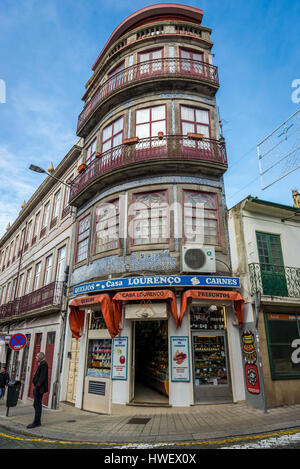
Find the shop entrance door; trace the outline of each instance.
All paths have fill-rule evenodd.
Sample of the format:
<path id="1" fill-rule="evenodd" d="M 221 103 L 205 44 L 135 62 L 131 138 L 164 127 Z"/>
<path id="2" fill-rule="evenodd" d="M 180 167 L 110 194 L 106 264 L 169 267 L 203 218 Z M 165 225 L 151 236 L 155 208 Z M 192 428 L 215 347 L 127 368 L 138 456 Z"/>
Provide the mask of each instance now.
<path id="1" fill-rule="evenodd" d="M 192 332 L 193 364 L 194 392 L 194 400 L 195 404 L 200 404 L 223 403 L 232 402 L 232 392 L 229 368 L 226 331 L 222 331 L 214 330 L 215 331 L 196 332 Z"/>
<path id="2" fill-rule="evenodd" d="M 134 348 L 132 373 L 134 373 L 134 397 L 132 403 L 143 405 L 169 405 L 169 383 L 168 360 L 168 320 L 162 320 L 158 321 L 150 320 L 143 321 L 135 321 L 134 328 Z"/>

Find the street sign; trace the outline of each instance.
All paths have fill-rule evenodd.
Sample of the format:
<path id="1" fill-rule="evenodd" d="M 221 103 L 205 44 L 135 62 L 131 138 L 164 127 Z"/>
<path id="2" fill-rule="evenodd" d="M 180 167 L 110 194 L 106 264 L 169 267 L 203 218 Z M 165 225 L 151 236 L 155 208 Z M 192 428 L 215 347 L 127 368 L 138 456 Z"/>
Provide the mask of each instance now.
<path id="1" fill-rule="evenodd" d="M 9 346 L 12 350 L 17 351 L 21 350 L 22 349 L 26 346 L 27 342 L 26 336 L 20 333 L 17 333 L 12 336 L 9 342 Z"/>

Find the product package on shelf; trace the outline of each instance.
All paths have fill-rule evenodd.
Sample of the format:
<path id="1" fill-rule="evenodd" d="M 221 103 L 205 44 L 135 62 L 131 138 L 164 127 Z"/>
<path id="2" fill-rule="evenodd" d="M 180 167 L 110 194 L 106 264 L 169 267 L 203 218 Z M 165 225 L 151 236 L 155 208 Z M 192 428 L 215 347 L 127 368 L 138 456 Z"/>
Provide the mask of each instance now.
<path id="1" fill-rule="evenodd" d="M 222 336 L 215 336 L 194 336 L 193 341 L 194 362 L 195 374 L 195 386 L 206 385 L 216 385 L 227 384 L 227 369 L 225 352 L 224 337 Z"/>
<path id="2" fill-rule="evenodd" d="M 190 319 L 191 329 L 204 330 L 222 330 L 226 329 L 225 315 L 223 307 L 211 305 L 212 306 L 207 306 L 191 305 L 190 314 Z"/>
<path id="3" fill-rule="evenodd" d="M 87 376 L 97 377 L 102 378 L 110 378 L 111 374 L 111 357 L 112 347 L 110 339 L 94 339 L 90 340 L 89 339 L 88 357 L 87 372 Z"/>

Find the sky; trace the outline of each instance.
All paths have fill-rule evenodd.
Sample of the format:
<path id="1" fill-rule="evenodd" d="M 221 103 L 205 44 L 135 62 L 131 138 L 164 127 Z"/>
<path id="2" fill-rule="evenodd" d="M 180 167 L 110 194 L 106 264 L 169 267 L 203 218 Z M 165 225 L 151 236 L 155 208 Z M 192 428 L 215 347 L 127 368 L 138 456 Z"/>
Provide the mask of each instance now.
<path id="1" fill-rule="evenodd" d="M 0 237 L 4 234 L 8 223 L 12 223 L 18 216 L 23 199 L 27 202 L 46 176 L 29 171 L 28 167 L 32 163 L 47 169 L 51 160 L 55 168 L 78 138 L 76 134 L 77 117 L 83 107 L 82 96 L 85 90 L 85 84 L 92 74 L 91 68 L 111 33 L 127 16 L 140 9 L 159 2 L 155 1 L 103 0 L 0 0 L 0 227 Z M 229 169 L 224 176 L 227 205 L 228 209 L 250 194 L 273 202 L 292 205 L 292 189 L 300 190 L 299 169 L 265 190 L 261 189 L 257 152 L 257 144 L 300 108 L 300 43 L 300 0 L 195 0 L 191 1 L 172 2 L 197 7 L 204 11 L 202 24 L 212 29 L 214 64 L 219 67 L 220 88 L 216 96 L 226 142 Z"/>

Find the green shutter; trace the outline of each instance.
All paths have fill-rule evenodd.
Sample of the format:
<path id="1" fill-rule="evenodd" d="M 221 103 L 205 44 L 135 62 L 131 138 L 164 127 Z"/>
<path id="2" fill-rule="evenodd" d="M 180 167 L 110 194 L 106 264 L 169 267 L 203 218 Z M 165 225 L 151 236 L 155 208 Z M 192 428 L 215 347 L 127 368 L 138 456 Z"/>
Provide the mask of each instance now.
<path id="1" fill-rule="evenodd" d="M 263 292 L 264 295 L 281 296 L 288 296 L 288 293 L 285 272 L 281 247 L 280 236 L 272 234 L 257 232 L 256 234 L 262 282 Z"/>

